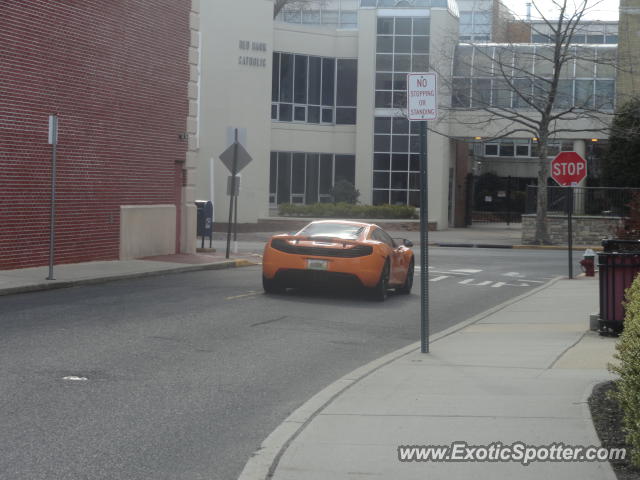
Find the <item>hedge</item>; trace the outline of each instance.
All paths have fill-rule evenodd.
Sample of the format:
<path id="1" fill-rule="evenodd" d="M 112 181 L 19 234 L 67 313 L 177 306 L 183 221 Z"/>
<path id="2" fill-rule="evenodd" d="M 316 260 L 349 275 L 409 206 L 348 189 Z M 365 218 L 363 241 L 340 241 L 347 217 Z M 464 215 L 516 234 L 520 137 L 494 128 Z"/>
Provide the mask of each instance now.
<path id="1" fill-rule="evenodd" d="M 640 468 L 640 276 L 638 276 L 626 293 L 624 329 L 616 346 L 617 352 L 614 357 L 619 360 L 618 365 L 611 365 L 610 369 L 621 376 L 617 382 L 619 388 L 614 395 L 622 408 L 624 428 L 627 442 L 631 448 L 631 463 Z"/>
<path id="2" fill-rule="evenodd" d="M 314 217 L 312 218 L 348 218 L 371 219 L 406 219 L 415 218 L 416 214 L 416 210 L 413 206 L 399 205 L 360 205 L 345 203 L 317 203 L 308 205 L 284 204 L 279 206 L 280 215 L 285 216 Z"/>

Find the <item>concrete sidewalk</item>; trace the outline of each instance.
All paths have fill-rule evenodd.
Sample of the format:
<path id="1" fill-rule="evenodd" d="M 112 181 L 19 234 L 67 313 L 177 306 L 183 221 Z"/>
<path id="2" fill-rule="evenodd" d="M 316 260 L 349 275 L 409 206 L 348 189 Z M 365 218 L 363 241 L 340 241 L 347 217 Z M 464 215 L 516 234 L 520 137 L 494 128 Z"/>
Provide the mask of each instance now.
<path id="1" fill-rule="evenodd" d="M 58 265 L 54 266 L 54 280 L 47 280 L 49 270 L 47 266 L 11 270 L 0 270 L 0 296 L 4 295 L 34 291 L 69 287 L 82 284 L 100 283 L 115 280 L 144 277 L 162 274 L 214 269 L 220 269 L 251 265 L 261 262 L 260 258 L 249 253 L 236 255 L 227 260 L 223 254 L 213 253 L 190 255 L 167 255 L 130 260 L 102 261 Z"/>
<path id="2" fill-rule="evenodd" d="M 614 350 L 615 340 L 588 332 L 588 316 L 597 306 L 597 282 L 583 277 L 576 280 L 559 280 L 493 309 L 434 337 L 430 354 L 420 354 L 419 345 L 412 345 L 353 372 L 313 397 L 270 435 L 246 465 L 240 479 L 309 480 L 343 480 L 359 478 L 406 480 L 443 479 L 616 479 L 609 463 L 536 463 L 526 466 L 516 463 L 399 462 L 397 448 L 401 445 L 447 445 L 455 441 L 464 441 L 471 445 L 488 445 L 496 441 L 508 445 L 518 441 L 537 446 L 561 442 L 567 445 L 599 445 L 586 402 L 594 384 L 613 378 L 606 368 Z"/>

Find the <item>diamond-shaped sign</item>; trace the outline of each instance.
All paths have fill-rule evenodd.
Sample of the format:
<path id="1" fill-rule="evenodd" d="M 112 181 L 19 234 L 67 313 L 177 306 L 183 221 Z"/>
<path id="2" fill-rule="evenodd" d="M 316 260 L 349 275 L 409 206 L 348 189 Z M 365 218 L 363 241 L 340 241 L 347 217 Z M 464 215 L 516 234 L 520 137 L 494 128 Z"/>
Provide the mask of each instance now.
<path id="1" fill-rule="evenodd" d="M 230 146 L 218 157 L 232 174 L 234 173 L 233 169 L 234 159 L 234 152 L 237 146 L 237 156 L 235 174 L 239 173 L 244 168 L 252 161 L 252 157 L 240 143 L 236 142 Z"/>

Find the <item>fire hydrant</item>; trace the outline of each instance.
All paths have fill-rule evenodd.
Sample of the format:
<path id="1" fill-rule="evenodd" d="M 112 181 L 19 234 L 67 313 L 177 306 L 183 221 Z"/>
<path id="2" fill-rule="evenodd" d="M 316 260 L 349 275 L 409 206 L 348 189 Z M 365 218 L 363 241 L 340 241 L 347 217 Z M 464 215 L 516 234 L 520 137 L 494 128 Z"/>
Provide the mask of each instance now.
<path id="1" fill-rule="evenodd" d="M 586 276 L 593 277 L 595 273 L 595 267 L 594 263 L 595 253 L 592 249 L 587 249 L 583 255 L 583 259 L 579 262 L 582 268 L 583 272 L 585 272 Z"/>

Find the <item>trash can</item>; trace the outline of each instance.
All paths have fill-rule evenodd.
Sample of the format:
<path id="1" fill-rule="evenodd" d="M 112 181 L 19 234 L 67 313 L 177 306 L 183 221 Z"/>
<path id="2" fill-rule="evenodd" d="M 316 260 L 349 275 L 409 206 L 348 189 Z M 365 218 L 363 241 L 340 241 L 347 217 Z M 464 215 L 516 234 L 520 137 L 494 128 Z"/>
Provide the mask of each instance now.
<path id="1" fill-rule="evenodd" d="M 604 251 L 598 254 L 600 307 L 599 318 L 600 333 L 609 333 L 618 334 L 622 332 L 625 312 L 623 303 L 626 289 L 630 287 L 635 277 L 640 271 L 640 240 L 603 240 L 602 244 Z"/>

